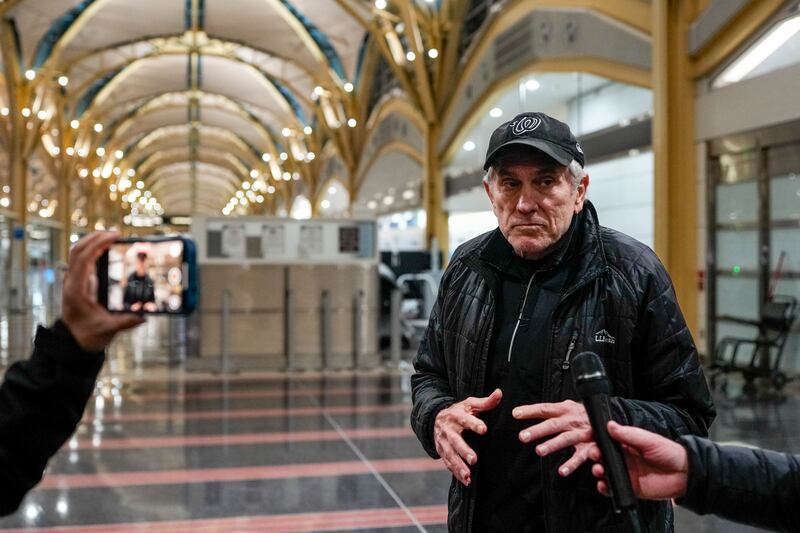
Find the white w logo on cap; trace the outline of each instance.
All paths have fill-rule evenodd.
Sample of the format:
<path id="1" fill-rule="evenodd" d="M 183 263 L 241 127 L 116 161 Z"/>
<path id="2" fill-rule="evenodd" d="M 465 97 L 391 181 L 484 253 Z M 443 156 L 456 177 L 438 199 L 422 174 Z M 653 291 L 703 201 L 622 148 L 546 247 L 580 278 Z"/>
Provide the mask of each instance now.
<path id="1" fill-rule="evenodd" d="M 512 132 L 516 135 L 521 135 L 525 133 L 530 132 L 536 129 L 541 123 L 541 119 L 533 117 L 523 117 L 512 124 Z"/>

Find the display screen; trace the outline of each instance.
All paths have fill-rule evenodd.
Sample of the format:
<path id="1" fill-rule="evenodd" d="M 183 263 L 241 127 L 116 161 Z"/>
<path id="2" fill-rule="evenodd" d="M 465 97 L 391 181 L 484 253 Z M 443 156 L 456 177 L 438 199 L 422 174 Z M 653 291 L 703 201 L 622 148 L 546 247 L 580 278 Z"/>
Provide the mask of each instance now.
<path id="1" fill-rule="evenodd" d="M 183 267 L 184 244 L 181 240 L 168 240 L 170 241 L 152 242 L 143 241 L 128 243 L 115 243 L 108 251 L 108 308 L 113 311 L 124 311 L 154 313 L 170 313 L 179 312 L 183 305 Z"/>

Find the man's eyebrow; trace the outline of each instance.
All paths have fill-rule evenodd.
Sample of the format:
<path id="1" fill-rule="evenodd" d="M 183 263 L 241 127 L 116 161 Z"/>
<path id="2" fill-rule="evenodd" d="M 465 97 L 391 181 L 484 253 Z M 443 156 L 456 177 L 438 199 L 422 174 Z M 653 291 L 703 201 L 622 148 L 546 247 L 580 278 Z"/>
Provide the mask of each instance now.
<path id="1" fill-rule="evenodd" d="M 517 178 L 516 174 L 507 169 L 502 169 L 502 168 L 497 171 L 497 172 L 500 177 L 506 177 Z"/>

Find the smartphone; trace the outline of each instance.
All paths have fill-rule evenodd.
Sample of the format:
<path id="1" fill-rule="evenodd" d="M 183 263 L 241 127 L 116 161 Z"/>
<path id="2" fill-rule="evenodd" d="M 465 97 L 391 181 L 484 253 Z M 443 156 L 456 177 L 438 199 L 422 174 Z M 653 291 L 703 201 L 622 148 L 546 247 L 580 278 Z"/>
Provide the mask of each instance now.
<path id="1" fill-rule="evenodd" d="M 98 302 L 112 312 L 132 312 L 136 313 L 188 315 L 196 308 L 198 291 L 197 284 L 196 249 L 192 239 L 180 237 L 160 237 L 149 239 L 122 239 L 115 242 L 97 261 Z"/>

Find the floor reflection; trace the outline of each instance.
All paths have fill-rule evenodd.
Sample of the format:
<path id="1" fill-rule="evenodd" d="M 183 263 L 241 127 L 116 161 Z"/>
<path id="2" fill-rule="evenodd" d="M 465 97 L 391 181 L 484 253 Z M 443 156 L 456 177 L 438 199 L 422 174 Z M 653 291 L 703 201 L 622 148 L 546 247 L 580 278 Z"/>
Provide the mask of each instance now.
<path id="1" fill-rule="evenodd" d="M 187 342 L 180 342 L 187 326 L 167 317 L 153 317 L 142 329 L 120 336 L 110 349 L 107 363 L 77 433 L 52 460 L 43 483 L 27 497 L 19 512 L 0 521 L 0 529 L 54 531 L 70 525 L 83 532 L 162 531 L 299 531 L 346 531 L 359 528 L 374 531 L 445 531 L 446 502 L 450 477 L 441 465 L 425 456 L 409 427 L 410 391 L 408 372 L 388 371 L 284 374 L 280 373 L 245 373 L 227 376 L 186 372 L 183 363 L 191 354 Z M 730 397 L 718 396 L 719 416 L 711 431 L 713 439 L 758 445 L 800 453 L 800 400 L 796 394 L 755 400 L 742 396 L 732 385 Z M 31 337 L 38 322 L 50 322 L 56 315 L 48 308 L 54 291 L 32 281 L 30 287 L 39 287 L 41 303 L 22 313 L 0 310 L 0 364 L 5 365 L 29 355 Z M 676 512 L 676 531 L 742 533 L 756 530 L 710 517 L 702 518 L 680 508 Z"/>

